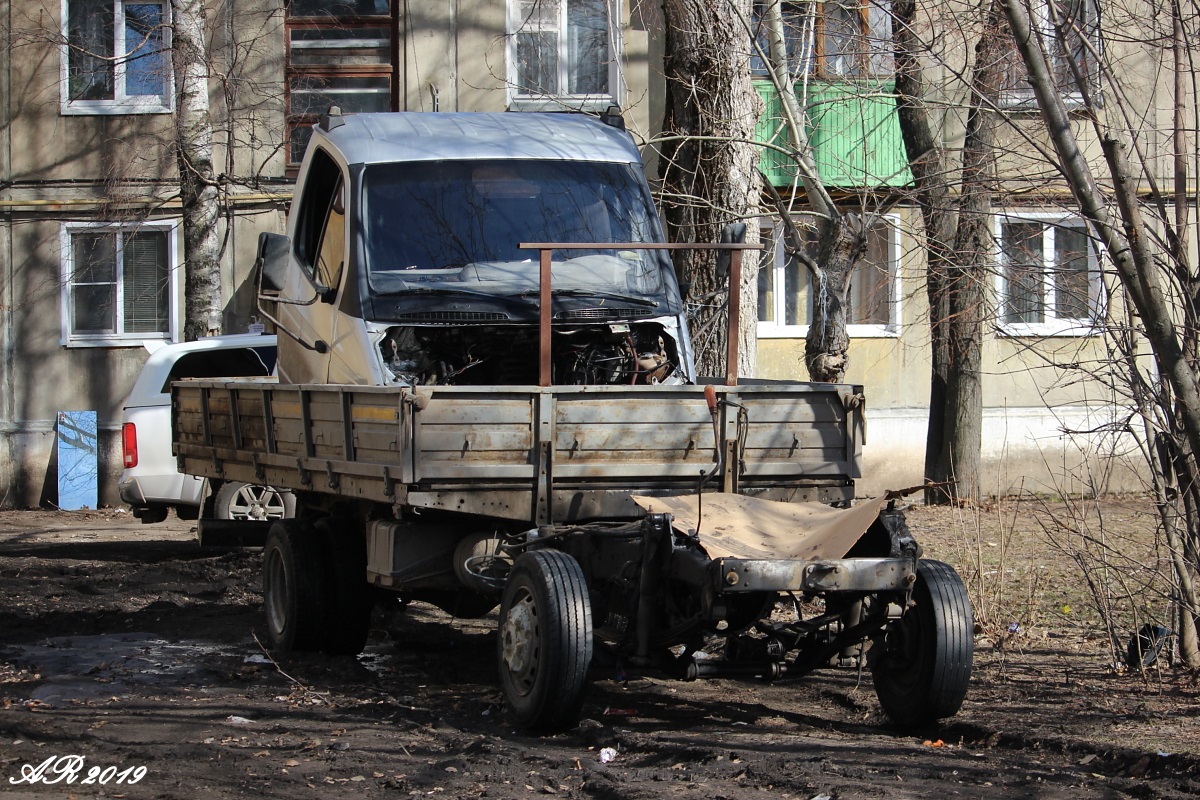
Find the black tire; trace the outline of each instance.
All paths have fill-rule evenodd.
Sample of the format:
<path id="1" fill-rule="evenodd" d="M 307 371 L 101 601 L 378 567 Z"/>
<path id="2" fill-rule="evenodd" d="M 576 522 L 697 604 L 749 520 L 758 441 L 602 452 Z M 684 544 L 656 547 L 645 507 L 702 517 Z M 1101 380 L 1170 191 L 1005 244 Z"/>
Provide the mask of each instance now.
<path id="1" fill-rule="evenodd" d="M 371 612 L 373 604 L 366 577 L 367 558 L 365 533 L 353 519 L 330 518 L 319 521 L 316 526 L 328 564 L 329 593 L 326 601 L 327 629 L 324 643 L 320 649 L 331 654 L 356 655 L 362 652 L 368 638 Z"/>
<path id="2" fill-rule="evenodd" d="M 905 727 L 924 724 L 956 714 L 965 698 L 972 669 L 974 645 L 972 609 L 966 589 L 953 567 L 939 561 L 921 560 L 912 596 L 915 605 L 890 626 L 872 659 L 872 670 L 876 693 L 885 712 L 894 723 Z"/>
<path id="3" fill-rule="evenodd" d="M 591 611 L 585 577 L 579 565 L 570 555 L 554 550 L 539 550 L 522 554 L 515 562 L 506 583 L 501 602 L 499 629 L 498 662 L 506 701 L 517 723 L 523 728 L 542 731 L 554 731 L 571 727 L 577 722 L 593 651 Z"/>
<path id="4" fill-rule="evenodd" d="M 233 481 L 228 481 L 221 485 L 214 497 L 213 516 L 217 519 L 263 521 L 295 517 L 295 496 L 290 491 L 280 490 L 273 487 Z"/>
<path id="5" fill-rule="evenodd" d="M 153 506 L 136 510 L 134 515 L 139 519 L 142 524 L 155 524 L 163 521 L 167 518 L 169 510 L 167 506 Z"/>
<path id="6" fill-rule="evenodd" d="M 271 649 L 279 651 L 313 651 L 323 649 L 328 628 L 325 604 L 329 596 L 325 561 L 318 535 L 313 526 L 302 520 L 290 519 L 272 522 L 263 551 L 263 590 L 268 639 Z"/>

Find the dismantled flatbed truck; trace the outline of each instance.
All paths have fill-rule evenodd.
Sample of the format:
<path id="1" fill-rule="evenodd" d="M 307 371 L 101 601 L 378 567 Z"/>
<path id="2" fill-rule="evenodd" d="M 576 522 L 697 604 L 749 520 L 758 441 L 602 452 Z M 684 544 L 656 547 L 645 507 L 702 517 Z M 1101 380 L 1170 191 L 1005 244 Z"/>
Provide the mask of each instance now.
<path id="1" fill-rule="evenodd" d="M 401 114 L 324 117 L 314 128 L 285 237 L 265 234 L 260 242 L 261 306 L 280 332 L 279 381 L 188 381 L 173 386 L 173 441 L 182 471 L 211 480 L 267 484 L 295 492 L 297 517 L 271 523 L 264 543 L 264 595 L 272 647 L 356 654 L 364 648 L 372 604 L 381 592 L 435 604 L 456 616 L 481 616 L 499 606 L 498 662 L 507 704 L 522 727 L 546 731 L 573 725 L 594 663 L 679 676 L 797 677 L 834 663 L 867 659 L 883 709 L 900 724 L 954 715 L 966 694 L 973 652 L 973 613 L 955 570 L 921 555 L 900 513 L 887 498 L 853 505 L 864 434 L 864 400 L 858 386 L 696 378 L 680 293 L 633 143 L 620 126 L 573 114 Z M 726 244 L 733 287 L 746 245 Z"/>

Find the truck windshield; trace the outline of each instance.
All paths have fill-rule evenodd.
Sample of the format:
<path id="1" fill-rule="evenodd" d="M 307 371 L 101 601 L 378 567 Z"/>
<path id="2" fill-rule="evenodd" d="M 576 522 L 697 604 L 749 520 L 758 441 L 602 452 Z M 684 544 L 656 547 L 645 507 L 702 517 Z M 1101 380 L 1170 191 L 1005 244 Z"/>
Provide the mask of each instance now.
<path id="1" fill-rule="evenodd" d="M 367 167 L 363 177 L 365 251 L 372 289 L 377 295 L 450 290 L 507 297 L 521 295 L 538 286 L 538 251 L 518 249 L 518 243 L 545 242 L 583 243 L 662 242 L 657 218 L 639 169 L 632 164 L 567 161 L 474 160 L 395 163 Z M 596 248 L 554 251 L 552 269 L 554 289 L 577 294 L 591 290 L 635 297 L 653 297 L 664 292 L 661 270 L 671 264 L 662 252 Z"/>

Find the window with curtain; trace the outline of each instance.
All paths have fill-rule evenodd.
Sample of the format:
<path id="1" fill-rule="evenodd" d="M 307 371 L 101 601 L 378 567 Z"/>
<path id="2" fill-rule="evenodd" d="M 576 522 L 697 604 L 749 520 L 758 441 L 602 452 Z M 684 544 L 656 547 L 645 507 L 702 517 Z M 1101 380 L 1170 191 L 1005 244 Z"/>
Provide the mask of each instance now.
<path id="1" fill-rule="evenodd" d="M 167 113 L 172 110 L 172 83 L 168 3 L 127 0 L 67 0 L 64 24 L 65 46 L 64 51 L 63 112 L 73 114 Z"/>
<path id="2" fill-rule="evenodd" d="M 512 104 L 518 107 L 539 104 L 549 108 L 580 108 L 601 109 L 615 101 L 617 96 L 619 51 L 615 11 L 611 0 L 509 0 L 509 87 Z"/>
<path id="3" fill-rule="evenodd" d="M 998 276 L 999 318 L 1001 330 L 1014 335 L 1084 334 L 1089 332 L 1101 309 L 1100 279 L 1095 246 L 1083 221 L 1077 218 L 1057 216 L 1003 216 L 997 223 L 1000 267 Z"/>
<path id="4" fill-rule="evenodd" d="M 1100 51 L 1099 28 L 1099 8 L 1097 0 L 1039 0 L 1032 5 L 1031 22 L 1042 34 L 1049 47 L 1050 66 L 1055 83 L 1068 103 L 1082 101 L 1084 92 L 1095 93 L 1100 89 L 1099 55 Z M 1007 54 L 1008 71 L 1003 103 L 1010 107 L 1033 106 L 1034 98 L 1024 63 L 1013 42 Z"/>
<path id="5" fill-rule="evenodd" d="M 824 2 L 783 2 L 782 9 L 785 41 L 792 75 L 805 75 L 828 80 L 841 80 L 890 77 L 893 71 L 891 31 L 890 0 L 824 0 Z M 769 53 L 767 32 L 763 18 L 763 4 L 756 3 L 753 10 L 753 27 L 758 45 L 764 55 Z M 768 75 L 767 63 L 757 49 L 751 56 L 751 71 L 756 75 Z"/>
<path id="6" fill-rule="evenodd" d="M 867 230 L 867 251 L 855 269 L 848 297 L 848 325 L 851 336 L 884 336 L 897 334 L 900 319 L 897 283 L 899 255 L 897 221 L 891 217 L 874 218 Z M 765 245 L 759 272 L 759 336 L 804 336 L 811 318 L 812 305 L 815 295 L 812 277 L 802 264 L 785 256 L 781 226 L 762 230 L 762 240 Z M 813 230 L 802 218 L 800 224 Z"/>
<path id="7" fill-rule="evenodd" d="M 384 112 L 397 110 L 399 101 L 397 79 L 398 59 L 395 40 L 397 3 L 392 0 L 292 0 L 287 8 L 287 97 L 288 163 L 294 166 L 302 161 L 311 133 L 311 125 L 334 105 L 346 113 Z"/>
<path id="8" fill-rule="evenodd" d="M 172 340 L 178 327 L 175 313 L 177 289 L 174 265 L 175 225 L 170 223 L 148 223 L 136 226 L 70 223 L 63 227 L 63 339 L 67 345 L 110 345 L 125 339 L 135 344 L 148 339 Z"/>

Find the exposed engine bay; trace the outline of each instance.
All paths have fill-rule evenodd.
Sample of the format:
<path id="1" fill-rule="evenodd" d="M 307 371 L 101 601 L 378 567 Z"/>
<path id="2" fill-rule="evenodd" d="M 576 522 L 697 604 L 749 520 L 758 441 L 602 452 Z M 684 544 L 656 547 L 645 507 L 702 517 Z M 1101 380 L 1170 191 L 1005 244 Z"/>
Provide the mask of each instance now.
<path id="1" fill-rule="evenodd" d="M 538 382 L 538 328 L 527 326 L 432 327 L 400 326 L 389 328 L 380 345 L 383 362 L 398 383 L 412 385 L 532 385 Z M 680 368 L 677 344 L 657 322 L 629 323 L 625 322 L 554 329 L 552 335 L 552 380 L 555 385 L 629 385 L 684 384 L 688 381 Z"/>

